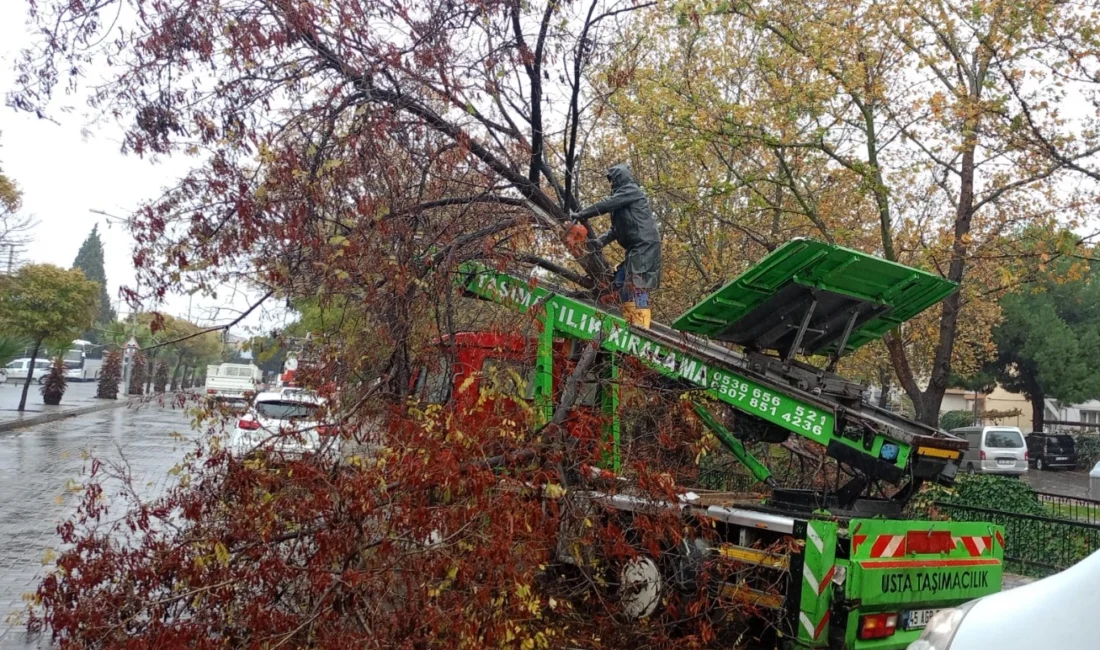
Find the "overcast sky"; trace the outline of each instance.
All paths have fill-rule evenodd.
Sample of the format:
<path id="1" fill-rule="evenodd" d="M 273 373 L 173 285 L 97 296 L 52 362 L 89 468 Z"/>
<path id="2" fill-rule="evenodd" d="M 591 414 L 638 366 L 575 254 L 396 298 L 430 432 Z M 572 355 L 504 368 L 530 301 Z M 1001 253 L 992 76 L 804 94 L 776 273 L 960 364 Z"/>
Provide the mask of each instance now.
<path id="1" fill-rule="evenodd" d="M 5 174 L 17 182 L 23 192 L 24 212 L 34 216 L 39 222 L 24 258 L 28 261 L 50 263 L 69 268 L 82 242 L 97 222 L 104 242 L 108 293 L 117 302 L 119 286 L 133 284 L 130 237 L 124 228 L 89 210 L 100 210 L 124 217 L 144 199 L 154 197 L 185 172 L 194 159 L 165 160 L 155 164 L 141 158 L 121 155 L 117 131 L 101 129 L 82 134 L 87 122 L 79 110 L 67 114 L 56 110 L 51 115 L 59 124 L 16 111 L 0 104 L 0 160 Z M 12 67 L 20 50 L 32 40 L 26 24 L 26 0 L 0 0 L 0 97 L 11 88 L 14 78 Z M 213 316 L 217 302 L 196 296 L 191 306 L 192 320 L 202 322 Z M 161 309 L 175 316 L 186 316 L 190 305 L 187 296 L 174 296 Z M 81 97 L 61 97 L 58 104 L 70 104 L 81 110 L 85 105 Z M 240 309 L 246 305 L 246 296 L 239 296 L 232 304 L 223 306 Z M 225 323 L 235 316 L 224 310 L 219 321 Z M 261 326 L 260 318 L 250 318 L 245 324 Z M 268 327 L 276 325 L 268 317 L 262 324 Z M 119 313 L 129 312 L 124 304 Z"/>

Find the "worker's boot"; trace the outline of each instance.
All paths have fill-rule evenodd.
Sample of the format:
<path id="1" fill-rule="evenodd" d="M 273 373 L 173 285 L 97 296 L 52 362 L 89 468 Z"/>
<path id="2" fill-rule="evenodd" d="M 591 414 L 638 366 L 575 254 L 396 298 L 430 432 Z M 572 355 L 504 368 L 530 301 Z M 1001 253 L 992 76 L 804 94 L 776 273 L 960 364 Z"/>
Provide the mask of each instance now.
<path id="1" fill-rule="evenodd" d="M 639 311 L 636 306 L 636 303 L 632 301 L 627 301 L 622 303 L 621 312 L 624 319 L 629 325 L 640 325 L 639 318 Z"/>

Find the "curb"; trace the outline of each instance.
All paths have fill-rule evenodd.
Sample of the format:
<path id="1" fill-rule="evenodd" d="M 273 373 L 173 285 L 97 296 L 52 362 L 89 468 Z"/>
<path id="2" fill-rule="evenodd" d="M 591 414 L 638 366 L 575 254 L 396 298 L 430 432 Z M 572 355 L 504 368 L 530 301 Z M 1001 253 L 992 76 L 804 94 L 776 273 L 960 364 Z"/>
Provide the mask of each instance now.
<path id="1" fill-rule="evenodd" d="M 27 427 L 48 423 L 67 418 L 123 406 L 129 404 L 129 399 L 122 399 L 113 402 L 108 401 L 104 403 L 53 413 L 47 413 L 22 419 L 0 422 L 0 433 L 8 432 Z"/>

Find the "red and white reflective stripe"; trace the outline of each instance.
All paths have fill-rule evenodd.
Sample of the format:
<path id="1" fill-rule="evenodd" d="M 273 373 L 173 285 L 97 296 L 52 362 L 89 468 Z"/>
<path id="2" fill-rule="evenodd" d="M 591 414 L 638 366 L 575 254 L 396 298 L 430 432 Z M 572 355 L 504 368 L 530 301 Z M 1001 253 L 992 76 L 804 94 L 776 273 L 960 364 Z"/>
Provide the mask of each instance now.
<path id="1" fill-rule="evenodd" d="M 821 620 L 815 625 L 805 612 L 800 612 L 800 621 L 809 636 L 814 640 L 818 638 L 828 623 L 830 617 L 830 613 L 827 609 Z"/>
<path id="2" fill-rule="evenodd" d="M 873 544 L 870 553 L 870 558 L 884 558 L 901 557 L 906 554 L 905 536 L 901 535 L 879 535 Z"/>
<path id="3" fill-rule="evenodd" d="M 816 595 L 820 596 L 831 581 L 835 573 L 835 565 L 828 569 L 822 579 L 819 582 L 814 575 L 808 564 L 803 564 L 803 573 L 804 579 Z"/>
<path id="4" fill-rule="evenodd" d="M 971 557 L 979 557 L 993 547 L 994 536 L 956 536 L 946 537 L 947 531 L 921 532 L 911 532 L 907 536 L 895 535 L 879 535 L 874 538 L 869 554 L 872 559 L 904 557 L 907 553 L 920 554 L 928 554 L 948 552 L 963 546 Z M 867 540 L 867 535 L 854 535 L 852 541 L 853 556 Z M 995 532 L 995 540 L 1004 548 L 1004 539 L 999 530 Z"/>
<path id="5" fill-rule="evenodd" d="M 965 548 L 972 557 L 977 557 L 983 554 L 985 550 L 991 547 L 992 541 L 992 536 L 962 536 L 960 537 L 955 537 L 956 549 L 961 543 Z"/>

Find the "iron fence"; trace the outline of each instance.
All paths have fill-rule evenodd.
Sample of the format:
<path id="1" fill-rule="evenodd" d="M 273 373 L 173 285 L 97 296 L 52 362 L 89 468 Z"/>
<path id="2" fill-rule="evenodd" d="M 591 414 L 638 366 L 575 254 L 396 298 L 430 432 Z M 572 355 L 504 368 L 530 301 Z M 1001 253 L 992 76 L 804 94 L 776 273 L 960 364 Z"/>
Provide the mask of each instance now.
<path id="1" fill-rule="evenodd" d="M 1100 523 L 1062 519 L 1008 512 L 936 501 L 936 506 L 941 513 L 956 521 L 970 521 L 987 522 L 1002 526 L 1005 530 L 1005 558 L 1009 571 L 1025 575 L 1044 576 L 1069 567 L 1100 548 Z"/>
<path id="2" fill-rule="evenodd" d="M 1049 509 L 1054 517 L 1096 524 L 1100 524 L 1100 500 L 1089 499 L 1036 491 L 1035 493 L 1040 503 Z"/>

